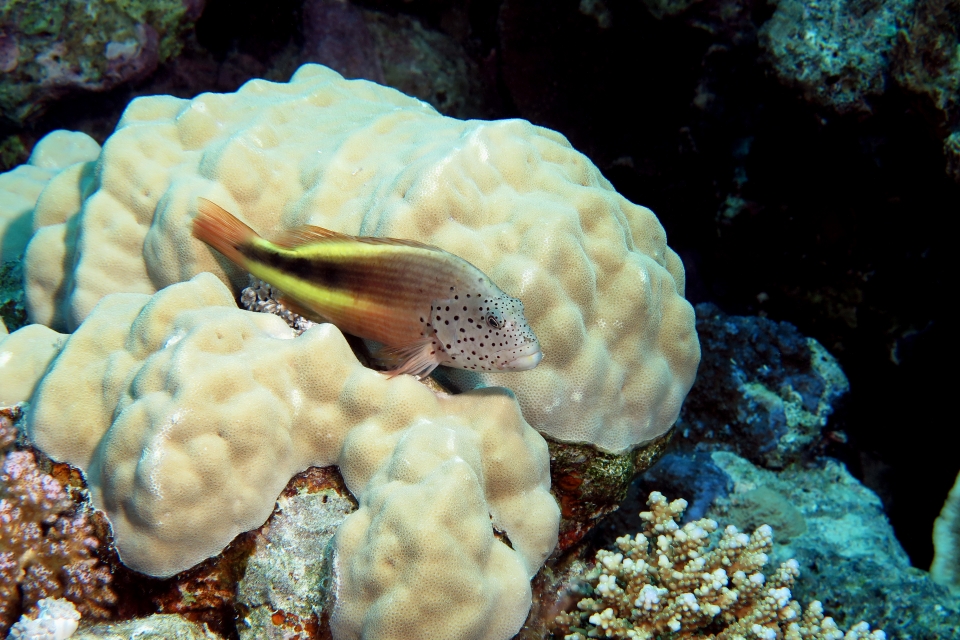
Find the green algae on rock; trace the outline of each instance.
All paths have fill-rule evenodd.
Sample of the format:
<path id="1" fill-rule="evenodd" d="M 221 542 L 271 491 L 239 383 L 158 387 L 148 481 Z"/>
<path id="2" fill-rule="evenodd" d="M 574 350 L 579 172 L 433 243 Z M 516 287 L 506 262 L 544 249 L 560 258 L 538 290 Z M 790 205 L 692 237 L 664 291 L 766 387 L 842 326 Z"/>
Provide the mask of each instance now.
<path id="1" fill-rule="evenodd" d="M 293 478 L 279 498 L 272 516 L 255 534 L 255 550 L 237 587 L 237 599 L 239 612 L 238 630 L 241 640 L 288 637 L 293 633 L 303 633 L 312 638 L 320 628 L 327 629 L 332 603 L 332 539 L 342 521 L 357 508 L 357 502 L 349 492 L 335 467 L 311 468 Z"/>
<path id="2" fill-rule="evenodd" d="M 636 476 L 652 466 L 665 450 L 673 434 L 672 429 L 663 435 L 630 451 L 618 454 L 602 452 L 592 446 L 558 442 L 548 438 L 552 483 L 551 490 L 561 507 L 561 518 L 559 540 L 555 555 L 562 553 L 579 543 L 590 530 L 599 523 L 603 516 L 617 509 L 627 494 L 627 490 Z"/>
<path id="3" fill-rule="evenodd" d="M 18 260 L 0 263 L 0 323 L 5 327 L 7 332 L 12 332 L 27 324 L 27 315 L 24 303 L 24 293 L 22 283 L 22 262 Z M 4 332 L 0 331 L 0 336 Z"/>
<path id="4" fill-rule="evenodd" d="M 74 90 L 104 91 L 126 81 L 146 77 L 162 62 L 179 53 L 184 35 L 199 16 L 202 3 L 179 0 L 133 0 L 126 2 L 53 0 L 41 3 L 22 0 L 5 0 L 0 7 L 0 63 L 3 73 L 0 83 L 0 108 L 5 118 L 19 125 L 42 112 L 49 102 Z"/>

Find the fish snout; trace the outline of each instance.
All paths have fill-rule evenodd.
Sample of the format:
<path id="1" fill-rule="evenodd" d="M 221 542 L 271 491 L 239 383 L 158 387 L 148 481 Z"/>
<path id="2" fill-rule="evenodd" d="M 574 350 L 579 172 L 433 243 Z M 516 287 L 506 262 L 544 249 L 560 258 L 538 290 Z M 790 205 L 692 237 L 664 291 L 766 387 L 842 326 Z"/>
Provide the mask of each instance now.
<path id="1" fill-rule="evenodd" d="M 503 363 L 499 368 L 503 370 L 516 371 L 529 370 L 535 368 L 542 359 L 543 355 L 537 342 L 526 344 L 512 352 L 513 358 Z"/>

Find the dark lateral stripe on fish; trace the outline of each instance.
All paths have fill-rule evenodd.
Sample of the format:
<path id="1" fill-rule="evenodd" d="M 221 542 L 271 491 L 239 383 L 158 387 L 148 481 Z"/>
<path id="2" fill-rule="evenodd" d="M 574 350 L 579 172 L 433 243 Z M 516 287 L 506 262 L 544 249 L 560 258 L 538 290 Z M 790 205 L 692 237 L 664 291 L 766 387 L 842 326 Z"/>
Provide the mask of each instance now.
<path id="1" fill-rule="evenodd" d="M 314 282 L 318 285 L 332 289 L 346 289 L 352 285 L 349 275 L 336 260 L 325 260 L 321 258 L 309 258 L 295 255 L 293 251 L 287 251 L 275 249 L 264 246 L 260 243 L 251 243 L 237 248 L 248 260 L 259 263 L 265 266 L 285 272 L 292 276 Z"/>
<path id="2" fill-rule="evenodd" d="M 412 246 L 399 247 L 388 244 L 354 243 L 351 238 L 313 241 L 305 246 L 286 249 L 273 246 L 269 241 L 257 240 L 238 248 L 247 260 L 247 268 L 256 274 L 258 264 L 284 273 L 288 276 L 310 282 L 313 287 L 354 294 L 360 297 L 376 299 L 386 304 L 395 304 L 401 299 L 411 298 L 422 299 L 421 291 L 409 290 L 409 281 L 426 282 L 445 276 L 446 264 L 443 252 L 427 248 L 415 256 L 410 253 Z"/>

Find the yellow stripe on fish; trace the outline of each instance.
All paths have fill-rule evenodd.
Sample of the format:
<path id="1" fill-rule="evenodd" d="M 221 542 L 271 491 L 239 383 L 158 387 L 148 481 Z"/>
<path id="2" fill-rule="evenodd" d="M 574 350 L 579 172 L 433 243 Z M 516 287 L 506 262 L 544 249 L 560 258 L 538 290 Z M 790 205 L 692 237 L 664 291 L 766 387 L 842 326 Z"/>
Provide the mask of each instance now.
<path id="1" fill-rule="evenodd" d="M 302 314 L 334 323 L 344 332 L 383 343 L 400 363 L 390 374 L 428 375 L 437 365 L 485 371 L 525 370 L 534 368 L 542 358 L 539 343 L 524 315 L 522 302 L 505 294 L 481 271 L 467 261 L 441 249 L 410 240 L 351 236 L 312 226 L 298 227 L 271 241 L 264 238 L 227 211 L 210 201 L 200 197 L 192 234 L 259 279 L 284 292 L 283 302 Z"/>

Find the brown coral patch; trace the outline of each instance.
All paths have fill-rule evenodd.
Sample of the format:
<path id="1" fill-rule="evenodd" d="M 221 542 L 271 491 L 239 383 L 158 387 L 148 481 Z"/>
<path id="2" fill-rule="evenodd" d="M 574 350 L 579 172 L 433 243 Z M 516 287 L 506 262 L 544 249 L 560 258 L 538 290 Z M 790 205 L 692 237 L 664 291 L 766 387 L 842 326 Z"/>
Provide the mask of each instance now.
<path id="1" fill-rule="evenodd" d="M 73 602 L 84 618 L 105 618 L 111 616 L 117 599 L 111 584 L 112 572 L 100 562 L 99 550 L 102 546 L 89 515 L 60 481 L 45 472 L 33 451 L 14 450 L 4 453 L 0 473 L 0 558 L 0 635 L 4 634 L 20 614 L 34 613 L 37 603 L 44 598 L 65 598 Z M 7 411 L 0 420 L 0 428 L 9 447 L 15 414 Z"/>
<path id="2" fill-rule="evenodd" d="M 552 492 L 558 501 L 561 509 L 561 519 L 558 545 L 555 555 L 559 555 L 579 543 L 601 520 L 603 516 L 617 509 L 626 496 L 630 484 L 635 477 L 647 469 L 662 455 L 672 435 L 672 431 L 631 451 L 621 454 L 610 454 L 599 451 L 591 446 L 557 442 L 547 439 L 551 455 Z"/>
<path id="3" fill-rule="evenodd" d="M 293 477 L 281 494 L 286 497 L 291 497 L 305 493 L 311 494 L 331 490 L 342 496 L 353 498 L 346 486 L 338 468 L 334 466 L 326 467 L 311 467 Z"/>
<path id="4" fill-rule="evenodd" d="M 22 409 L 20 405 L 8 407 L 0 407 L 0 451 L 14 444 L 17 436 L 17 431 L 15 424 L 22 416 Z"/>

